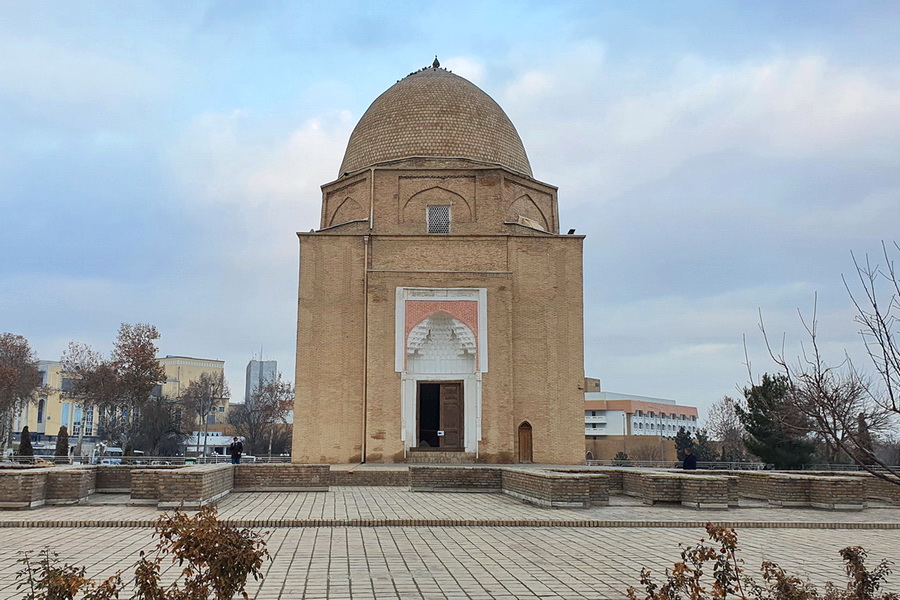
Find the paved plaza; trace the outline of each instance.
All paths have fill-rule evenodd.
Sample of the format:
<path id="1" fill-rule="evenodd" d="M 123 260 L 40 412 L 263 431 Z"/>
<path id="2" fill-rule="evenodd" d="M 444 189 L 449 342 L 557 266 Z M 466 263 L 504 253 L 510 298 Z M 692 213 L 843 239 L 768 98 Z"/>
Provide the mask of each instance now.
<path id="1" fill-rule="evenodd" d="M 219 503 L 219 518 L 265 530 L 272 559 L 265 567 L 265 580 L 248 585 L 251 599 L 368 599 L 383 598 L 412 599 L 623 598 L 628 585 L 637 585 L 641 566 L 660 571 L 679 558 L 678 543 L 693 543 L 705 536 L 701 525 L 710 520 L 737 525 L 746 565 L 754 570 L 762 560 L 772 560 L 820 585 L 830 579 L 842 581 L 842 567 L 837 551 L 848 545 L 861 545 L 868 549 L 872 563 L 881 558 L 900 559 L 900 508 L 883 507 L 848 513 L 806 509 L 776 509 L 749 507 L 720 511 L 700 511 L 675 506 L 647 507 L 625 496 L 613 496 L 611 506 L 584 510 L 539 508 L 500 494 L 450 493 L 415 493 L 399 487 L 333 487 L 327 492 L 232 493 Z M 45 507 L 33 510 L 0 512 L 0 598 L 18 598 L 14 583 L 19 551 L 51 547 L 65 561 L 86 566 L 89 576 L 102 577 L 135 563 L 141 550 L 153 548 L 152 525 L 160 513 L 152 506 L 128 505 L 128 496 L 98 494 L 86 505 Z M 900 592 L 900 575 L 889 580 L 888 590 Z"/>

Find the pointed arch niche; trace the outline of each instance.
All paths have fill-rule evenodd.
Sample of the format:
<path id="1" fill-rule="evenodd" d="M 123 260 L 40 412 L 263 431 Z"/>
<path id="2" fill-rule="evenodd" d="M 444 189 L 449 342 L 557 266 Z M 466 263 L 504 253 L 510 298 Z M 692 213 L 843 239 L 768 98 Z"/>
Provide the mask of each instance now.
<path id="1" fill-rule="evenodd" d="M 366 210 L 352 197 L 347 197 L 338 205 L 328 223 L 328 227 L 356 220 L 362 220 L 368 217 Z"/>
<path id="2" fill-rule="evenodd" d="M 434 186 L 414 194 L 403 203 L 401 210 L 401 222 L 423 222 L 425 218 L 425 213 L 427 205 L 448 205 L 452 207 L 452 217 L 454 222 L 469 222 L 473 220 L 471 207 L 466 199 L 458 193 L 439 186 Z"/>
<path id="3" fill-rule="evenodd" d="M 406 451 L 419 445 L 419 394 L 421 384 L 459 383 L 462 394 L 461 403 L 461 450 L 477 453 L 481 434 L 481 412 L 482 374 L 488 371 L 486 293 L 485 288 L 397 288 L 395 332 L 395 370 L 401 374 L 401 437 Z"/>
<path id="4" fill-rule="evenodd" d="M 550 231 L 548 224 L 548 220 L 544 213 L 533 199 L 528 194 L 524 194 L 516 199 L 510 206 L 507 215 L 507 219 L 513 222 L 517 221 L 518 217 L 523 216 L 533 221 L 544 231 Z"/>

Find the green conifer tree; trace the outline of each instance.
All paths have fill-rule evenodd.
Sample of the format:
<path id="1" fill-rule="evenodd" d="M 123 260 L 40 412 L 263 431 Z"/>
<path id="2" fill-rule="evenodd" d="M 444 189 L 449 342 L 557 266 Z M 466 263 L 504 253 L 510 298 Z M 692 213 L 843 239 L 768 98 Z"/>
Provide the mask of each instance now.
<path id="1" fill-rule="evenodd" d="M 684 427 L 680 427 L 674 439 L 677 453 L 677 457 L 679 461 L 683 461 L 685 457 L 685 450 L 693 447 L 693 442 L 691 437 Z"/>
<path id="2" fill-rule="evenodd" d="M 760 458 L 763 462 L 771 464 L 777 469 L 793 469 L 810 462 L 815 451 L 815 444 L 806 437 L 808 432 L 800 415 L 791 408 L 789 400 L 790 386 L 789 381 L 782 375 L 772 375 L 764 374 L 760 383 L 744 389 L 746 408 L 735 406 L 739 418 L 746 432 L 744 443 L 749 452 Z"/>
<path id="3" fill-rule="evenodd" d="M 34 457 L 34 452 L 31 441 L 31 437 L 28 426 L 24 426 L 21 433 L 18 455 L 26 457 Z"/>
<path id="4" fill-rule="evenodd" d="M 54 454 L 56 463 L 63 463 L 68 462 L 69 438 L 66 426 L 61 426 L 57 435 L 57 440 Z"/>

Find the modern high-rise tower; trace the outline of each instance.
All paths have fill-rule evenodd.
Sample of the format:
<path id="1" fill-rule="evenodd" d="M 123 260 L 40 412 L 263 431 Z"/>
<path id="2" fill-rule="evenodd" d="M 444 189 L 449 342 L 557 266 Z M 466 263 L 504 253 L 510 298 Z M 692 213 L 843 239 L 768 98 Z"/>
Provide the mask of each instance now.
<path id="1" fill-rule="evenodd" d="M 246 368 L 246 372 L 244 402 L 248 402 L 254 391 L 266 381 L 271 381 L 276 376 L 277 370 L 277 361 L 272 360 L 266 361 L 250 360 Z"/>

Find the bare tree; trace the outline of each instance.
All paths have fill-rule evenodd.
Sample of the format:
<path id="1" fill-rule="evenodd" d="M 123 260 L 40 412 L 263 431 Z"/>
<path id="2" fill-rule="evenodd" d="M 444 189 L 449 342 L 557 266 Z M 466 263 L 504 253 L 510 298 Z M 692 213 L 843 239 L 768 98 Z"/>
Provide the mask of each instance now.
<path id="1" fill-rule="evenodd" d="M 888 246 L 882 242 L 882 252 L 885 265 L 873 265 L 867 254 L 864 264 L 853 258 L 862 293 L 855 294 L 845 279 L 845 285 L 857 310 L 855 320 L 861 327 L 860 332 L 864 339 L 868 354 L 875 369 L 883 384 L 882 394 L 875 396 L 875 400 L 885 409 L 895 415 L 900 415 L 900 331 L 898 331 L 898 311 L 900 311 L 900 282 Z M 894 249 L 900 251 L 900 245 L 894 242 Z"/>
<path id="2" fill-rule="evenodd" d="M 230 391 L 227 383 L 222 373 L 211 373 L 203 372 L 197 380 L 191 381 L 182 394 L 181 399 L 186 414 L 196 416 L 200 426 L 198 430 L 204 433 L 203 451 L 202 455 L 206 456 L 206 435 L 208 431 L 208 416 L 224 403 L 227 403 L 230 396 Z"/>
<path id="3" fill-rule="evenodd" d="M 840 363 L 830 364 L 823 357 L 818 344 L 817 321 L 817 303 L 814 302 L 812 318 L 808 320 L 801 313 L 800 318 L 807 335 L 806 343 L 801 344 L 800 354 L 794 361 L 786 358 L 783 347 L 780 351 L 773 351 L 761 321 L 760 328 L 771 356 L 788 382 L 787 396 L 792 408 L 802 416 L 804 426 L 824 442 L 828 450 L 829 460 L 836 461 L 842 452 L 864 469 L 884 480 L 900 485 L 900 469 L 887 464 L 876 456 L 872 448 L 871 434 L 890 429 L 895 415 L 846 357 Z"/>
<path id="4" fill-rule="evenodd" d="M 38 366 L 38 359 L 24 336 L 4 332 L 0 337 L 0 456 L 5 455 L 6 448 L 12 446 L 13 421 L 16 416 L 32 398 L 42 383 L 42 376 Z"/>
<path id="5" fill-rule="evenodd" d="M 713 439 L 720 442 L 722 450 L 722 459 L 726 461 L 738 461 L 745 460 L 747 456 L 744 444 L 744 431 L 736 410 L 740 402 L 728 396 L 724 397 L 710 406 L 706 423 L 706 427 Z"/>
<path id="6" fill-rule="evenodd" d="M 659 442 L 648 442 L 629 449 L 630 451 L 628 456 L 630 460 L 650 461 L 660 461 L 664 460 L 664 452 Z"/>
<path id="7" fill-rule="evenodd" d="M 76 446 L 76 455 L 81 456 L 85 432 L 86 412 L 93 411 L 94 407 L 99 407 L 102 412 L 118 404 L 120 396 L 118 379 L 112 365 L 88 345 L 79 342 L 71 341 L 60 359 L 62 373 L 66 383 L 61 391 L 63 396 L 80 404 L 82 414 Z"/>
<path id="8" fill-rule="evenodd" d="M 282 380 L 282 376 L 279 371 L 275 376 L 262 382 L 244 403 L 233 408 L 229 416 L 229 422 L 234 428 L 237 434 L 244 438 L 248 452 L 257 453 L 274 444 L 275 435 L 279 435 L 279 428 L 286 429 L 285 418 L 292 408 L 293 398 L 293 389 L 291 384 Z"/>

